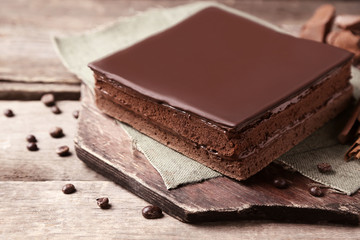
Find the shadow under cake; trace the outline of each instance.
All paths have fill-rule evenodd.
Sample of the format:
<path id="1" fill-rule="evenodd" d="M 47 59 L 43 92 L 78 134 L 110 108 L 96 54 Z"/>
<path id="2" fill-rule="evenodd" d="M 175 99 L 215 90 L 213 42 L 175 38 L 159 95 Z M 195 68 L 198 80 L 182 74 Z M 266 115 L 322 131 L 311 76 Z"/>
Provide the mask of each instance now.
<path id="1" fill-rule="evenodd" d="M 240 180 L 248 178 L 290 149 L 343 110 L 348 104 L 352 95 L 352 87 L 349 83 L 352 53 L 324 44 L 297 38 L 272 30 L 235 14 L 214 7 L 210 7 L 199 12 L 170 28 L 118 52 L 89 64 L 94 73 L 96 83 L 95 87 L 96 103 L 99 109 L 105 113 L 128 124 L 143 133 L 179 152 L 227 176 Z"/>

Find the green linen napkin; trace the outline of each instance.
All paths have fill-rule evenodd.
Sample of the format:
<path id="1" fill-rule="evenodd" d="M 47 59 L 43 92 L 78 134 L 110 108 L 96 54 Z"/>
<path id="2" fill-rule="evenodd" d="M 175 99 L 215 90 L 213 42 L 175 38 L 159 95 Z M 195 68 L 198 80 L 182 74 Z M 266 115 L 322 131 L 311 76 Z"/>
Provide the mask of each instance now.
<path id="1" fill-rule="evenodd" d="M 116 21 L 91 31 L 72 36 L 58 37 L 53 38 L 55 47 L 63 63 L 70 71 L 78 76 L 90 89 L 94 89 L 94 80 L 91 70 L 87 67 L 88 63 L 131 45 L 143 39 L 167 28 L 190 16 L 198 11 L 210 6 L 215 6 L 242 16 L 278 31 L 284 32 L 275 25 L 248 14 L 217 3 L 209 2 L 197 2 L 172 8 L 154 8 L 130 17 L 123 17 Z M 339 117 L 325 126 L 278 159 L 308 177 L 323 184 L 349 194 L 353 193 L 360 188 L 360 164 L 358 161 L 344 162 L 343 156 L 348 147 L 337 143 L 336 136 L 343 123 Z M 118 122 L 119 126 L 123 128 L 133 140 L 138 150 L 142 152 L 161 175 L 167 188 L 172 189 L 184 184 L 197 182 L 222 175 L 144 135 L 127 125 Z M 327 162 L 331 164 L 334 170 L 333 174 L 320 174 L 315 166 L 321 162 Z M 358 70 L 354 68 L 352 82 L 356 86 L 360 86 L 360 75 Z M 356 87 L 356 97 L 360 94 Z"/>

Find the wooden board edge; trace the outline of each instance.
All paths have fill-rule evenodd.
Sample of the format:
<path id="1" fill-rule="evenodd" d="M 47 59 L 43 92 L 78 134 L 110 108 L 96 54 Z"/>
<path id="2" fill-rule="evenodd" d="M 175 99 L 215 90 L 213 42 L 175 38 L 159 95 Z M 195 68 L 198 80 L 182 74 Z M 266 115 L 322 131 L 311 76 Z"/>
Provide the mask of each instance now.
<path id="1" fill-rule="evenodd" d="M 79 159 L 92 169 L 151 204 L 157 205 L 162 208 L 165 213 L 185 223 L 194 223 L 233 220 L 270 220 L 278 222 L 309 223 L 333 223 L 345 225 L 352 225 L 356 226 L 360 224 L 359 214 L 346 211 L 331 211 L 327 209 L 317 209 L 283 206 L 251 206 L 241 209 L 224 209 L 224 211 L 207 211 L 203 212 L 199 211 L 189 211 L 179 206 L 137 181 L 135 181 L 125 174 L 83 149 L 80 143 L 75 140 L 75 150 Z"/>

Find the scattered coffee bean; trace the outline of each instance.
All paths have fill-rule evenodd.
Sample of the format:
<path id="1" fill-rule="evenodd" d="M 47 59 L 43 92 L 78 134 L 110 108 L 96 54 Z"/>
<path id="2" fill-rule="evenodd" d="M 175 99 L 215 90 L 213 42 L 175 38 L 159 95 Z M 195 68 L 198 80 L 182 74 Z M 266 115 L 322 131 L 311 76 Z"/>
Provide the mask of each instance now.
<path id="1" fill-rule="evenodd" d="M 310 194 L 316 197 L 322 197 L 324 194 L 323 190 L 319 187 L 315 186 L 311 187 L 309 190 Z"/>
<path id="2" fill-rule="evenodd" d="M 44 94 L 41 98 L 41 102 L 42 102 L 47 106 L 53 106 L 55 103 L 55 98 L 53 94 Z"/>
<path id="3" fill-rule="evenodd" d="M 150 219 L 154 219 L 161 218 L 163 216 L 162 211 L 160 208 L 156 206 L 150 205 L 151 206 L 147 206 L 142 209 L 142 214 L 144 218 Z"/>
<path id="4" fill-rule="evenodd" d="M 106 209 L 110 208 L 111 205 L 109 203 L 109 199 L 106 197 L 102 197 L 104 198 L 100 198 L 96 199 L 97 203 L 98 206 L 102 209 Z"/>
<path id="5" fill-rule="evenodd" d="M 72 184 L 67 184 L 63 186 L 62 190 L 64 194 L 70 194 L 75 192 L 76 190 L 75 186 Z"/>
<path id="6" fill-rule="evenodd" d="M 283 189 L 287 188 L 288 187 L 288 183 L 284 178 L 278 177 L 273 180 L 273 184 L 276 188 Z"/>
<path id="7" fill-rule="evenodd" d="M 318 171 L 319 169 L 319 172 L 323 173 L 327 173 L 332 172 L 332 166 L 328 163 L 320 163 L 317 165 Z"/>
<path id="8" fill-rule="evenodd" d="M 69 149 L 69 147 L 65 145 L 63 146 L 61 146 L 56 149 L 56 153 L 60 156 L 62 157 L 67 156 L 70 154 Z"/>
<path id="9" fill-rule="evenodd" d="M 13 111 L 10 109 L 5 109 L 4 111 L 4 115 L 7 117 L 13 117 L 14 115 Z"/>
<path id="10" fill-rule="evenodd" d="M 55 127 L 50 130 L 50 135 L 54 138 L 59 138 L 63 137 L 64 133 L 63 135 L 63 130 L 59 127 Z"/>
<path id="11" fill-rule="evenodd" d="M 30 151 L 37 151 L 38 149 L 37 144 L 35 142 L 31 142 L 27 144 L 27 149 Z"/>
<path id="12" fill-rule="evenodd" d="M 75 110 L 73 113 L 73 117 L 76 119 L 78 119 L 79 115 L 79 110 Z"/>
<path id="13" fill-rule="evenodd" d="M 61 111 L 57 106 L 53 106 L 52 105 L 51 110 L 54 114 L 60 114 L 61 112 Z"/>
<path id="14" fill-rule="evenodd" d="M 33 135 L 28 135 L 26 138 L 26 139 L 29 143 L 33 143 L 37 142 L 37 140 L 35 136 Z"/>

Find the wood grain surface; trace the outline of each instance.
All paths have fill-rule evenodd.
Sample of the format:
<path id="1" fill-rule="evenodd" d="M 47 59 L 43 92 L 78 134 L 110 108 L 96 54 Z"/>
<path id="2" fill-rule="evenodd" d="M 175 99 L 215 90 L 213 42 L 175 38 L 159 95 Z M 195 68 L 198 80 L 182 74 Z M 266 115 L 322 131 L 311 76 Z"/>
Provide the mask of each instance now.
<path id="1" fill-rule="evenodd" d="M 325 221 L 343 224 L 359 224 L 360 204 L 360 194 L 355 194 L 351 196 L 335 194 L 325 189 L 325 196 L 318 198 L 309 194 L 309 188 L 316 183 L 296 172 L 285 170 L 281 167 L 272 164 L 248 180 L 240 182 L 224 177 L 214 178 L 201 183 L 190 184 L 173 190 L 167 190 L 162 178 L 146 158 L 132 146 L 132 141 L 124 130 L 116 124 L 115 120 L 101 113 L 95 106 L 93 96 L 88 88 L 82 87 L 82 107 L 78 125 L 78 131 L 75 137 L 75 148 L 79 158 L 91 167 L 147 201 L 159 206 L 170 215 L 184 222 L 193 222 L 212 221 L 228 219 L 269 219 L 282 221 L 311 222 Z M 278 189 L 272 185 L 272 180 L 277 177 L 281 177 L 291 184 L 288 189 Z"/>
<path id="2" fill-rule="evenodd" d="M 92 0 L 73 1 L 69 0 L 55 1 L 39 0 L 27 1 L 17 0 L 2 0 L 0 11 L 0 81 L 23 83 L 43 83 L 44 88 L 43 93 L 50 90 L 57 93 L 57 85 L 46 85 L 50 83 L 57 83 L 73 85 L 79 85 L 79 80 L 67 71 L 56 55 L 50 40 L 51 36 L 55 35 L 74 34 L 114 20 L 122 16 L 129 16 L 152 7 L 171 7 L 191 2 L 195 0 L 178 0 L 174 1 L 162 0 L 151 0 L 121 1 L 107 0 L 100 1 Z M 325 1 L 269 1 L 221 0 L 220 2 L 232 7 L 240 9 L 280 25 L 297 25 L 301 24 L 310 17 L 316 7 Z M 21 98 L 24 94 L 27 99 L 38 99 L 38 94 L 33 89 L 37 85 L 17 85 L 17 91 L 9 95 L 9 87 L 0 89 L 0 99 Z M 360 8 L 357 1 L 332 1 L 339 13 L 358 13 Z M 74 99 L 71 95 L 70 99 Z"/>

